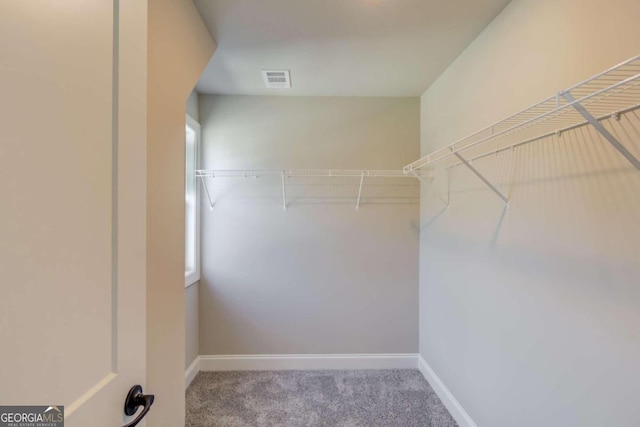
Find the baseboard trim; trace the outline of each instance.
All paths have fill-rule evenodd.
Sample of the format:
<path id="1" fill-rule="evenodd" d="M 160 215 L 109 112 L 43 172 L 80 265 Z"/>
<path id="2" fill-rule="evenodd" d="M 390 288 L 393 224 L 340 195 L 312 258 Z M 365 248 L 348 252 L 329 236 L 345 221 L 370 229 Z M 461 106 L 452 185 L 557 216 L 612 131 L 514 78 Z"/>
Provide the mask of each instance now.
<path id="1" fill-rule="evenodd" d="M 457 423 L 461 427 L 477 427 L 477 425 L 437 375 L 420 354 L 418 356 L 418 368 L 424 377 L 441 400 Z"/>
<path id="2" fill-rule="evenodd" d="M 186 390 L 200 371 L 200 360 L 199 356 L 194 359 L 194 360 L 185 372 L 185 390 Z"/>
<path id="3" fill-rule="evenodd" d="M 202 355 L 198 357 L 199 363 L 199 371 L 259 370 L 301 370 L 344 369 L 417 369 L 417 354 L 286 354 L 282 355 Z"/>

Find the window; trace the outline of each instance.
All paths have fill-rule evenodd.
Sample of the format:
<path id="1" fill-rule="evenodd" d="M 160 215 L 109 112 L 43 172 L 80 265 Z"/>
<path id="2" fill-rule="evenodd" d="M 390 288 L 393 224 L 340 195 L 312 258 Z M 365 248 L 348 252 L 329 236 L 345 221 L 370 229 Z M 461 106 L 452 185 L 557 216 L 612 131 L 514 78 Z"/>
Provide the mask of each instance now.
<path id="1" fill-rule="evenodd" d="M 199 239 L 200 226 L 199 221 L 199 198 L 195 173 L 198 168 L 198 161 L 200 138 L 200 124 L 188 115 L 186 116 L 185 173 L 185 287 L 189 286 L 200 280 Z"/>

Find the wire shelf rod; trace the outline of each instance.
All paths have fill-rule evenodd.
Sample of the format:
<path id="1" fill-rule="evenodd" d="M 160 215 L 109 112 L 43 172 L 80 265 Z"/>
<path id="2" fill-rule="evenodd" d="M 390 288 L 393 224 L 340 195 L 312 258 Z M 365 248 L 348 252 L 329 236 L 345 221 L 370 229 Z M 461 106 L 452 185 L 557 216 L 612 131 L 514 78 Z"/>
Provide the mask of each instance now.
<path id="1" fill-rule="evenodd" d="M 468 159 L 469 162 L 473 162 L 480 159 L 520 147 L 530 143 L 534 142 L 556 135 L 560 135 L 563 133 L 583 127 L 587 126 L 591 123 L 585 120 L 583 122 L 560 129 L 548 132 L 544 134 L 503 147 Z M 619 111 L 603 115 L 597 118 L 598 122 L 609 119 L 618 117 L 627 113 L 640 109 L 640 104 L 638 104 Z M 459 162 L 447 167 L 447 169 L 451 169 L 463 165 Z"/>
<path id="2" fill-rule="evenodd" d="M 206 178 L 220 178 L 224 177 L 231 178 L 248 178 L 271 177 L 277 177 L 284 176 L 285 178 L 308 177 L 323 177 L 332 178 L 349 177 L 360 178 L 360 176 L 378 178 L 413 178 L 412 176 L 408 176 L 401 170 L 226 170 L 211 169 L 207 170 L 196 170 L 196 176 Z"/>
<path id="3" fill-rule="evenodd" d="M 412 171 L 421 169 L 460 153 L 496 141 L 501 138 L 538 126 L 549 126 L 554 125 L 565 128 L 586 124 L 582 114 L 576 114 L 577 106 L 588 106 L 592 115 L 603 116 L 606 110 L 624 110 L 620 105 L 638 104 L 640 97 L 640 56 L 636 56 L 591 78 L 586 80 L 504 119 L 451 143 L 404 167 L 404 172 L 408 174 Z M 569 101 L 562 95 L 570 91 L 576 100 Z M 543 129 L 538 133 L 544 135 L 551 133 L 551 129 Z M 524 136 L 525 140 L 538 140 L 529 136 Z M 489 148 L 488 152 L 494 152 L 495 148 Z"/>

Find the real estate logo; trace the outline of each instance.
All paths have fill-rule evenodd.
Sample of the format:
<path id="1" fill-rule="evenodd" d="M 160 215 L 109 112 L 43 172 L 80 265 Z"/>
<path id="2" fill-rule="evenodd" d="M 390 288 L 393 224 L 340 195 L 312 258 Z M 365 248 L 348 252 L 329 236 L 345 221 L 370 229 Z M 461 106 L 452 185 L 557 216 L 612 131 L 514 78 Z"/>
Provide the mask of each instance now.
<path id="1" fill-rule="evenodd" d="M 64 406 L 56 405 L 58 406 L 0 406 L 0 427 L 64 427 Z"/>

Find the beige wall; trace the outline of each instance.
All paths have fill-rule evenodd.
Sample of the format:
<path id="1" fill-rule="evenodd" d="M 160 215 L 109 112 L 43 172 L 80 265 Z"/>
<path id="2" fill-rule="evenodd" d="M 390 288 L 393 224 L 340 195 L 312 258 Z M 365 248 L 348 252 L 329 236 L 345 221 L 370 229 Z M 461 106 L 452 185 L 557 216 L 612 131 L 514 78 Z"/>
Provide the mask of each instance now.
<path id="1" fill-rule="evenodd" d="M 502 202 L 467 171 L 459 168 L 452 172 L 452 196 L 450 209 L 437 216 L 440 207 L 432 197 L 426 197 L 421 209 L 422 225 L 420 252 L 420 352 L 479 426 L 637 426 L 640 410 L 637 401 L 640 372 L 640 344 L 636 332 L 640 326 L 640 287 L 640 229 L 636 218 L 640 207 L 640 174 L 591 130 L 586 128 L 526 146 L 511 153 L 476 162 L 475 166 L 512 195 L 511 209 L 502 217 Z M 426 153 L 635 55 L 640 54 L 640 3 L 636 0 L 514 0 L 423 96 L 421 104 L 422 153 Z M 639 155 L 640 114 L 634 112 L 610 127 Z M 444 189 L 442 172 L 436 178 L 436 190 Z"/>
<path id="2" fill-rule="evenodd" d="M 198 306 L 199 302 L 198 295 L 198 291 L 199 283 L 195 283 L 185 289 L 185 370 L 189 367 L 199 354 L 199 321 Z M 199 122 L 198 95 L 194 89 L 189 96 L 186 103 L 186 113 Z"/>
<path id="3" fill-rule="evenodd" d="M 147 274 L 147 366 L 148 390 L 156 395 L 156 404 L 149 415 L 149 425 L 174 427 L 184 424 L 185 307 L 184 300 L 184 155 L 185 103 L 202 70 L 216 48 L 191 0 L 149 0 L 148 102 L 148 121 Z"/>
<path id="4" fill-rule="evenodd" d="M 279 179 L 261 178 L 235 181 L 216 179 L 211 188 L 216 202 L 214 210 L 202 209 L 202 280 L 200 284 L 200 350 L 202 354 L 397 353 L 416 353 L 418 319 L 417 204 L 407 204 L 405 199 L 386 205 L 380 196 L 384 189 L 364 188 L 366 201 L 359 211 L 354 210 L 357 187 L 353 182 L 338 181 L 336 186 L 299 187 L 294 179 L 288 181 L 290 206 L 286 212 L 282 208 L 282 191 Z M 200 95 L 200 111 L 203 134 L 203 165 L 208 168 L 231 169 L 302 169 L 317 168 L 356 169 L 398 169 L 419 155 L 419 99 L 413 98 L 264 97 Z M 405 196 L 418 197 L 415 184 Z M 393 189 L 386 196 L 397 196 L 401 190 Z"/>

